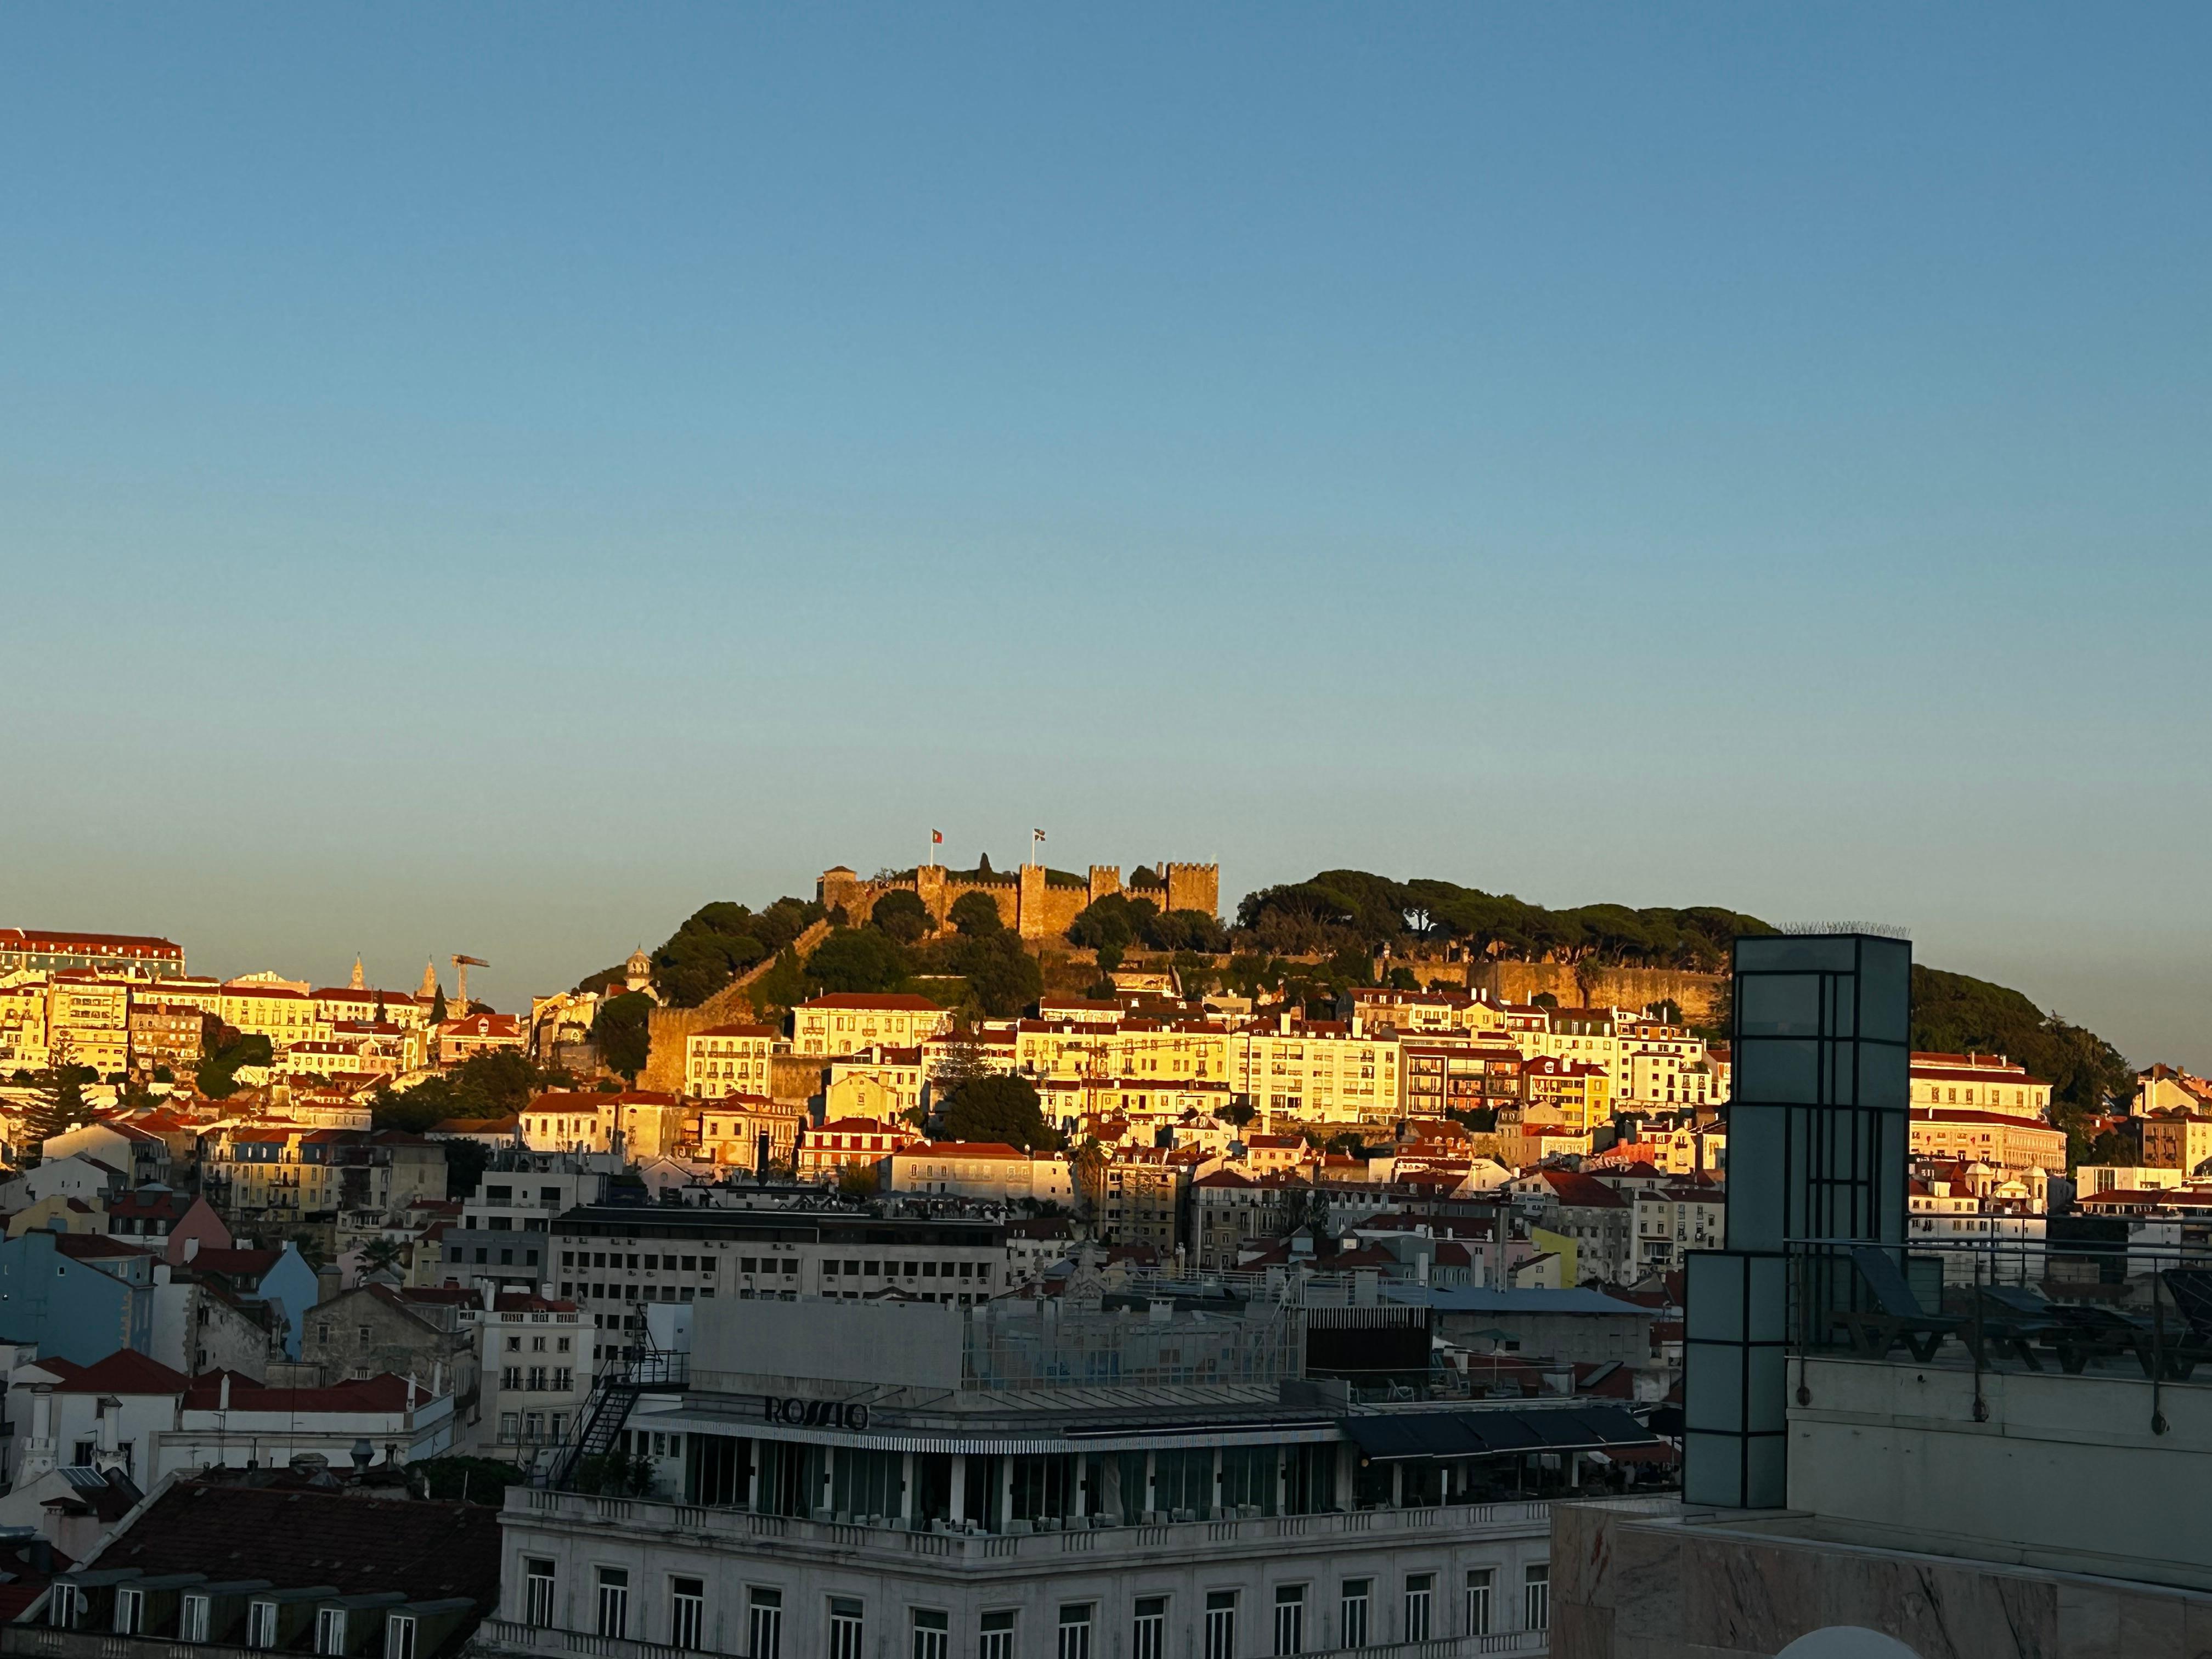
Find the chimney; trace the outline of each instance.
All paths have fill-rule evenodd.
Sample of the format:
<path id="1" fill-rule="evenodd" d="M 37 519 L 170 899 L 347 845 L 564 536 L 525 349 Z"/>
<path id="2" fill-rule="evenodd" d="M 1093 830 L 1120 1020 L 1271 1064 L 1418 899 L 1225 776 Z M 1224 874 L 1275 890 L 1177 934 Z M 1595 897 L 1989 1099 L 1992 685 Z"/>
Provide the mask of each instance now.
<path id="1" fill-rule="evenodd" d="M 231 1381 L 230 1374 L 227 1369 L 221 1375 L 219 1391 L 219 1410 L 227 1413 L 230 1407 Z"/>
<path id="2" fill-rule="evenodd" d="M 194 1261 L 201 1248 L 202 1241 L 198 1237 L 189 1237 L 183 1243 L 182 1261 L 188 1264 Z"/>

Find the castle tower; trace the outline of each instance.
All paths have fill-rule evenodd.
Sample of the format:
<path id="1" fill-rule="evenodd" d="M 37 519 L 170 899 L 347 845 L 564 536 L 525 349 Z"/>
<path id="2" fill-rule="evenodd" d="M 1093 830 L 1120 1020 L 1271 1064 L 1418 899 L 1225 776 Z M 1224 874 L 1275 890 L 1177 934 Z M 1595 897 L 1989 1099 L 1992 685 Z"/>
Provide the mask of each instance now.
<path id="1" fill-rule="evenodd" d="M 1189 909 L 1212 915 L 1218 915 L 1218 869 L 1217 864 L 1170 863 L 1159 870 L 1167 885 L 1165 909 L 1170 911 Z"/>

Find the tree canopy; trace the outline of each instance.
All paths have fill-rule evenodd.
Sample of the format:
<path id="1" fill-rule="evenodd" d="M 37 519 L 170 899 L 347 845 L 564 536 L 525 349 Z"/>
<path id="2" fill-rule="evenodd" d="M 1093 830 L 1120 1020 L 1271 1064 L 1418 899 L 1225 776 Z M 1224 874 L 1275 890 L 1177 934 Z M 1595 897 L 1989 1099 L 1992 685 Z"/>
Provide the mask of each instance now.
<path id="1" fill-rule="evenodd" d="M 1285 954 L 1339 950 L 1347 942 L 1366 946 L 1415 939 L 1453 939 L 1493 957 L 1719 971 L 1727 965 L 1729 946 L 1737 935 L 1773 931 L 1759 919 L 1716 907 L 1635 908 L 1605 902 L 1559 910 L 1430 878 L 1401 881 L 1356 870 L 1333 870 L 1302 882 L 1263 889 L 1247 896 L 1238 908 L 1238 924 L 1269 951 Z"/>
<path id="2" fill-rule="evenodd" d="M 1063 1145 L 1063 1137 L 1043 1121 L 1038 1092 L 1028 1079 L 995 1074 L 971 1079 L 953 1092 L 942 1114 L 945 1133 L 952 1139 L 966 1141 L 1002 1142 L 1024 1150 L 1054 1149 Z"/>
<path id="3" fill-rule="evenodd" d="M 653 1005 L 651 998 L 641 992 L 629 992 L 601 1003 L 591 1032 L 603 1064 L 634 1081 L 647 1063 L 650 1042 L 649 1019 Z"/>
<path id="4" fill-rule="evenodd" d="M 1185 909 L 1164 914 L 1152 897 L 1116 892 L 1102 896 L 1079 912 L 1066 933 L 1071 943 L 1119 953 L 1138 943 L 1153 950 L 1216 953 L 1227 948 L 1226 931 L 1218 919 L 1200 910 Z"/>
<path id="5" fill-rule="evenodd" d="M 854 993 L 889 991 L 902 984 L 912 973 L 912 961 L 896 939 L 874 928 L 841 928 L 832 932 L 805 961 L 806 975 L 824 991 Z"/>
<path id="6" fill-rule="evenodd" d="M 2053 1084 L 2051 1115 L 2055 1126 L 2066 1130 L 2076 1161 L 2084 1147 L 2083 1121 L 2114 1101 L 2124 1101 L 2134 1089 L 2132 1068 L 2117 1049 L 2095 1034 L 2039 1009 L 2021 993 L 1973 977 L 1915 965 L 1912 970 L 1912 1047 L 1925 1051 L 2000 1053 Z"/>
<path id="7" fill-rule="evenodd" d="M 1040 965 L 1012 933 L 1002 931 L 988 937 L 959 939 L 945 954 L 947 965 L 965 978 L 971 992 L 985 1013 L 996 1018 L 1012 1018 L 1038 1000 L 1044 988 Z"/>
<path id="8" fill-rule="evenodd" d="M 744 904 L 726 901 L 708 903 L 686 920 L 652 956 L 653 985 L 665 1004 L 672 1007 L 695 1007 L 728 985 L 735 976 L 781 951 L 823 914 L 819 904 L 786 896 L 757 913 Z"/>
<path id="9" fill-rule="evenodd" d="M 243 1066 L 270 1066 L 273 1061 L 273 1046 L 269 1036 L 260 1033 L 233 1034 L 231 1040 L 203 1055 L 196 1068 L 195 1080 L 201 1094 L 210 1100 L 228 1098 L 237 1089 L 235 1073 Z"/>
<path id="10" fill-rule="evenodd" d="M 948 920 L 960 934 L 969 937 L 989 937 L 1003 931 L 1004 924 L 997 904 L 988 894 L 970 890 L 954 901 L 948 912 Z"/>
<path id="11" fill-rule="evenodd" d="M 405 1091 L 380 1090 L 371 1103 L 373 1126 L 418 1133 L 448 1118 L 483 1119 L 500 1117 L 520 1112 L 538 1091 L 571 1081 L 567 1072 L 538 1068 L 519 1051 L 505 1050 L 475 1054 L 437 1076 L 430 1077 Z"/>
<path id="12" fill-rule="evenodd" d="M 870 915 L 870 924 L 902 945 L 913 945 L 933 931 L 935 923 L 927 908 L 917 894 L 904 889 L 896 889 L 876 901 Z"/>
<path id="13" fill-rule="evenodd" d="M 33 1094 L 22 1115 L 17 1135 L 26 1164 L 39 1162 L 45 1140 L 84 1126 L 92 1121 L 91 1109 L 82 1095 L 83 1084 L 97 1080 L 97 1073 L 90 1067 L 70 1064 L 65 1057 L 37 1077 Z"/>

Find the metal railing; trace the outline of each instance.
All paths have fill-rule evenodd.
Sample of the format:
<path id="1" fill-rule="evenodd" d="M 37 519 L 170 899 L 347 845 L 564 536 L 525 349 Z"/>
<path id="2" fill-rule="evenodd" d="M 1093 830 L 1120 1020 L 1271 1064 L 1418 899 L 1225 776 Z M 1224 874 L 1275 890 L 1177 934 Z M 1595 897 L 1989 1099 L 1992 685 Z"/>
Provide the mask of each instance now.
<path id="1" fill-rule="evenodd" d="M 1547 1530 L 1553 1501 L 1608 1505 L 1649 1505 L 1650 1498 L 1597 1492 L 1472 1504 L 1142 1524 L 1018 1534 L 914 1529 L 894 1520 L 819 1521 L 644 1498 L 617 1498 L 518 1486 L 510 1489 L 507 1513 L 510 1528 L 540 1524 L 663 1533 L 726 1546 L 810 1546 L 891 1565 L 927 1558 L 956 1568 L 984 1569 L 1018 1560 L 1048 1567 L 1078 1553 L 1097 1562 L 1133 1557 L 1187 1558 L 1232 1546 L 1264 1554 L 1289 1547 L 1332 1549 L 1355 1539 L 1364 1544 L 1397 1534 L 1426 1542 L 1444 1535 L 1518 1536 Z"/>
<path id="2" fill-rule="evenodd" d="M 479 1626 L 478 1644 L 501 1650 L 574 1654 L 591 1659 L 700 1659 L 700 1655 L 721 1656 L 721 1650 L 686 1650 L 652 1643 L 549 1626 L 535 1626 L 511 1620 L 491 1619 Z M 1549 1632 L 1525 1630 L 1434 1638 L 1425 1641 L 1328 1650 L 1305 1655 L 1303 1659 L 1474 1659 L 1475 1656 L 1502 1654 L 1540 1654 L 1547 1650 Z M 729 1655 L 725 1659 L 743 1659 L 743 1656 Z"/>
<path id="3" fill-rule="evenodd" d="M 1792 1352 L 1995 1371 L 2046 1371 L 2109 1379 L 2131 1376 L 2157 1383 L 2212 1383 L 2212 1238 L 2168 1223 L 2168 1237 L 2145 1238 L 2118 1223 L 2055 1217 L 2040 1237 L 1946 1239 L 1923 1236 L 1898 1247 L 1837 1239 L 1798 1239 L 1787 1243 L 1790 1287 L 1790 1334 Z"/>

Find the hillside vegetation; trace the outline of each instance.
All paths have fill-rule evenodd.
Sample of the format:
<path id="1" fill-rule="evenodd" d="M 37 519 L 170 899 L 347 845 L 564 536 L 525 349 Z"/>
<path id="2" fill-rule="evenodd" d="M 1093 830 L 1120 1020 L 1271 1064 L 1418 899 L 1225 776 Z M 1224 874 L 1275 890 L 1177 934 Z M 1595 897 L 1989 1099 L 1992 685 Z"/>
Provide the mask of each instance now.
<path id="1" fill-rule="evenodd" d="M 1368 947 L 1424 941 L 1458 940 L 1480 954 L 1503 958 L 1713 971 L 1725 969 L 1730 942 L 1740 934 L 1771 933 L 1771 927 L 1754 917 L 1711 906 L 1681 909 L 1596 904 L 1558 910 L 1432 878 L 1400 881 L 1357 870 L 1332 870 L 1302 882 L 1263 889 L 1245 897 L 1237 920 L 1253 944 L 1279 953 L 1327 953 L 1351 945 Z"/>

